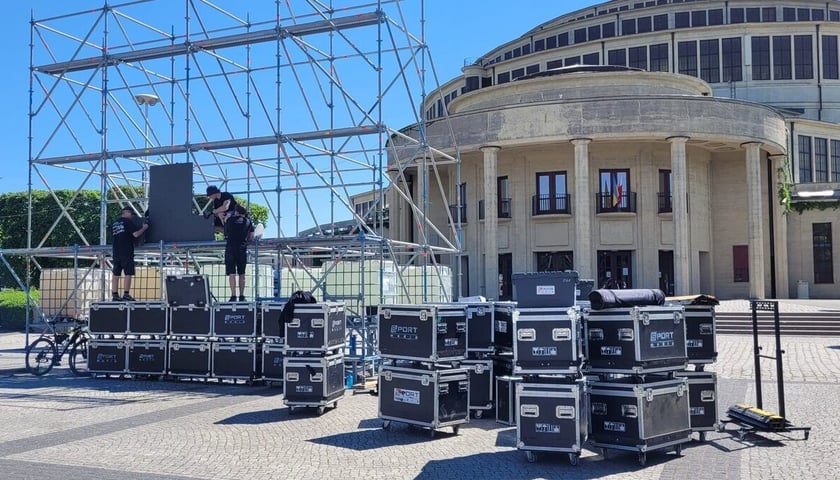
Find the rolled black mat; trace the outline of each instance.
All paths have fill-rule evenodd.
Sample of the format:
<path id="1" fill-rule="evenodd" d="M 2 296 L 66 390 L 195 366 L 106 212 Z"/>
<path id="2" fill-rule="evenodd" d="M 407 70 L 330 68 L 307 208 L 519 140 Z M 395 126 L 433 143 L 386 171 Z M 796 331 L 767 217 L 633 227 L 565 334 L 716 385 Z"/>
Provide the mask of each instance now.
<path id="1" fill-rule="evenodd" d="M 600 310 L 610 308 L 623 308 L 637 306 L 664 305 L 665 295 L 663 291 L 658 289 L 625 289 L 619 290 L 601 289 L 590 291 L 589 298 L 592 310 Z"/>

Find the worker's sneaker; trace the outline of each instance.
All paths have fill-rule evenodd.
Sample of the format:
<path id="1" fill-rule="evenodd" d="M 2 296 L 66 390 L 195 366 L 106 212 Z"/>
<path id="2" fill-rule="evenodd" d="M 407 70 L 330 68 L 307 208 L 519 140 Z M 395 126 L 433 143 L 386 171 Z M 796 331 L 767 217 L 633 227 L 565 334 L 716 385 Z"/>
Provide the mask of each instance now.
<path id="1" fill-rule="evenodd" d="M 135 302 L 136 300 L 130 295 L 126 293 L 126 294 L 123 295 L 122 300 L 122 301 L 131 302 Z"/>
<path id="2" fill-rule="evenodd" d="M 239 295 L 239 302 L 244 302 L 246 301 L 246 297 L 241 295 L 240 297 Z"/>
<path id="3" fill-rule="evenodd" d="M 235 302 L 237 301 L 237 297 L 234 295 L 229 298 L 229 302 Z"/>
<path id="4" fill-rule="evenodd" d="M 112 294 L 112 301 L 115 302 L 119 302 L 123 301 L 123 298 L 118 294 Z"/>

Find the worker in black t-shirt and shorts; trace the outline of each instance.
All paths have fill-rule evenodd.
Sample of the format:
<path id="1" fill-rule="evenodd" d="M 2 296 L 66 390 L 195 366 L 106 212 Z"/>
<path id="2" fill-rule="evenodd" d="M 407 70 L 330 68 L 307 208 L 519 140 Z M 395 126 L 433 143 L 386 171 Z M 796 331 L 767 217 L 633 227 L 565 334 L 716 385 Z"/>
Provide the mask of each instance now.
<path id="1" fill-rule="evenodd" d="M 225 258 L 225 269 L 228 276 L 231 293 L 230 302 L 237 302 L 236 289 L 236 277 L 239 277 L 238 293 L 239 291 L 238 302 L 246 301 L 244 293 L 245 287 L 245 272 L 247 260 L 247 244 L 254 239 L 254 227 L 247 215 L 246 209 L 240 205 L 236 205 L 233 215 L 225 221 L 224 228 L 226 241 Z"/>
<path id="2" fill-rule="evenodd" d="M 237 207 L 237 203 L 233 196 L 228 192 L 221 192 L 218 187 L 212 185 L 207 187 L 206 191 L 207 197 L 213 200 L 212 214 L 216 217 L 214 221 L 215 227 L 218 232 L 223 231 L 226 220 L 233 215 Z"/>
<path id="3" fill-rule="evenodd" d="M 135 301 L 129 293 L 132 279 L 135 274 L 134 253 L 134 245 L 135 239 L 140 237 L 148 228 L 148 216 L 142 226 L 138 227 L 133 220 L 134 210 L 129 206 L 122 208 L 121 217 L 112 223 L 112 261 L 113 265 L 112 274 L 112 301 Z M 119 295 L 119 279 L 124 272 L 124 291 L 122 296 Z"/>

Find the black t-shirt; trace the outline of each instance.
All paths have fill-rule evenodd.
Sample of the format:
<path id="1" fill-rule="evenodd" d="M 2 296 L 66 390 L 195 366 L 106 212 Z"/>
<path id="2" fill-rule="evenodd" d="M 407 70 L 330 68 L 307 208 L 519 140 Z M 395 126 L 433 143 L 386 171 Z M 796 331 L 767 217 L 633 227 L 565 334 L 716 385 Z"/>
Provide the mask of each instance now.
<path id="1" fill-rule="evenodd" d="M 133 234 L 140 228 L 133 220 L 121 217 L 112 223 L 113 251 L 113 258 L 133 258 L 134 252 L 134 244 L 135 238 Z"/>
<path id="2" fill-rule="evenodd" d="M 254 227 L 249 218 L 241 215 L 235 215 L 227 219 L 225 223 L 226 249 L 229 251 L 244 250 L 247 246 L 249 233 L 254 231 Z"/>
<path id="3" fill-rule="evenodd" d="M 226 211 L 231 212 L 235 210 L 237 204 L 234 198 L 230 193 L 226 192 L 222 192 L 220 198 L 213 200 L 213 210 L 217 209 L 223 205 L 225 201 L 230 200 L 229 206 Z"/>

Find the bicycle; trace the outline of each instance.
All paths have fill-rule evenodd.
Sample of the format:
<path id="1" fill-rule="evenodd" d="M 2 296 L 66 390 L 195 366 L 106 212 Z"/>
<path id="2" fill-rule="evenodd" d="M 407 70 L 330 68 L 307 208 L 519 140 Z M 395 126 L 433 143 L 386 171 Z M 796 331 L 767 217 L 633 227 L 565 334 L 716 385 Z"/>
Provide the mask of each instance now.
<path id="1" fill-rule="evenodd" d="M 82 376 L 87 374 L 88 342 L 90 338 L 85 321 L 66 317 L 59 317 L 46 321 L 48 328 L 26 348 L 26 367 L 29 372 L 37 376 L 46 375 L 54 366 L 60 365 L 63 355 L 68 354 L 68 366 L 75 375 Z"/>

